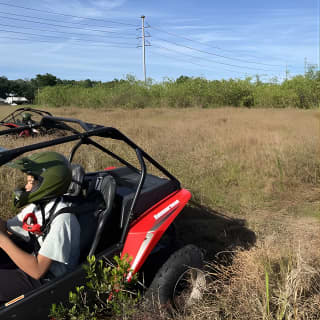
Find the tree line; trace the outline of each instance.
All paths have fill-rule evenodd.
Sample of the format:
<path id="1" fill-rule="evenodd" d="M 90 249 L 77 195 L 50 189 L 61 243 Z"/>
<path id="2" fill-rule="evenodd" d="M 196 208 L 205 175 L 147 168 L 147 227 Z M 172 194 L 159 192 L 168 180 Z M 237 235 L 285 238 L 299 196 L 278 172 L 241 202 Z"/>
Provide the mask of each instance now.
<path id="1" fill-rule="evenodd" d="M 51 87 L 59 85 L 64 85 L 68 86 L 72 85 L 84 88 L 91 88 L 98 85 L 102 85 L 102 81 L 94 81 L 89 79 L 77 81 L 75 80 L 64 80 L 57 77 L 49 73 L 44 74 L 37 74 L 35 78 L 29 79 L 24 79 L 10 80 L 5 76 L 0 76 L 0 98 L 5 98 L 11 95 L 18 96 L 22 96 L 33 102 L 39 90 L 45 87 Z M 109 82 L 111 85 L 114 83 L 120 82 L 121 80 L 116 79 Z"/>
<path id="2" fill-rule="evenodd" d="M 4 98 L 9 94 L 24 96 L 34 103 L 39 105 L 52 107 L 69 106 L 101 108 L 118 108 L 172 107 L 177 108 L 195 107 L 208 108 L 223 106 L 248 107 L 270 107 L 277 108 L 292 107 L 308 109 L 320 106 L 320 72 L 311 67 L 304 75 L 298 75 L 287 79 L 281 82 L 274 78 L 266 82 L 261 80 L 259 76 L 243 79 L 213 80 L 197 77 L 180 76 L 176 79 L 168 79 L 155 83 L 150 79 L 145 83 L 130 75 L 121 80 L 115 79 L 109 82 L 93 81 L 89 79 L 79 81 L 71 80 L 62 80 L 51 74 L 38 75 L 32 80 L 9 80 L 5 77 L 0 77 L 0 97 Z"/>

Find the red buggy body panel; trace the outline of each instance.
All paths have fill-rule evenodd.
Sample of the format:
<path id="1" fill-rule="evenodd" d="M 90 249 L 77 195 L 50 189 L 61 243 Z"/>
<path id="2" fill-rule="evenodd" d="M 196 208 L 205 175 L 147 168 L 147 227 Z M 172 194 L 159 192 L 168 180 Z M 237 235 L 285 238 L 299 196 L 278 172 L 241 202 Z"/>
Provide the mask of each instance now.
<path id="1" fill-rule="evenodd" d="M 141 267 L 161 237 L 177 216 L 185 206 L 191 197 L 191 193 L 187 189 L 182 189 L 170 195 L 161 202 L 152 207 L 147 211 L 138 219 L 132 223 L 124 245 L 124 248 L 122 252 L 122 256 L 127 255 L 133 259 L 131 261 L 132 273 L 137 272 Z M 128 277 L 128 281 L 131 278 L 131 272 Z"/>

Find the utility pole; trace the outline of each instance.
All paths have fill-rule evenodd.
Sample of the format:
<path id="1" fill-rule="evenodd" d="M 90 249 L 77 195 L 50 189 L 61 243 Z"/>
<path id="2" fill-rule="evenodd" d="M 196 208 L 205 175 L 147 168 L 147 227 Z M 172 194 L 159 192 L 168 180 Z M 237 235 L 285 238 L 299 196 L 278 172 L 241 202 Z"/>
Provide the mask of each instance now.
<path id="1" fill-rule="evenodd" d="M 143 66 L 144 81 L 145 83 L 147 82 L 146 79 L 146 70 L 145 53 L 145 29 L 144 22 L 145 16 L 143 15 L 141 16 L 142 22 L 142 56 L 143 62 L 142 60 Z"/>
<path id="2" fill-rule="evenodd" d="M 288 79 L 289 71 L 288 70 L 288 66 L 286 63 L 285 77 L 286 82 Z"/>
<path id="3" fill-rule="evenodd" d="M 305 56 L 304 63 L 304 75 L 306 75 L 307 71 L 307 59 Z"/>

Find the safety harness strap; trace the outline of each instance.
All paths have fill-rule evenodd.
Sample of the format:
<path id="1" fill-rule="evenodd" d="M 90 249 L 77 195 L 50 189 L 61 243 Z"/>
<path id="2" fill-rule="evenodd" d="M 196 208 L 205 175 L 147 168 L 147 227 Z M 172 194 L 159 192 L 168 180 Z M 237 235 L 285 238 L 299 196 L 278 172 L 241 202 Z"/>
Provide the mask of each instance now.
<path id="1" fill-rule="evenodd" d="M 53 221 L 52 217 L 55 215 L 55 211 L 58 204 L 61 200 L 61 197 L 57 197 L 59 198 L 56 198 L 54 203 L 53 205 L 49 211 L 48 219 L 45 219 L 45 211 L 43 206 L 40 206 L 43 218 L 43 222 L 41 230 L 43 235 L 43 239 L 45 239 L 50 230 L 52 220 Z M 61 211 L 60 209 L 58 212 Z"/>
<path id="2" fill-rule="evenodd" d="M 49 214 L 48 219 L 45 219 L 45 210 L 43 204 L 39 204 L 36 208 L 40 209 L 42 216 L 42 225 L 40 229 L 40 230 L 44 240 L 50 230 L 50 226 L 57 213 L 58 213 L 63 210 L 69 208 L 67 207 L 62 209 L 55 213 L 56 208 L 61 199 L 59 196 L 58 198 L 56 198 L 54 203 L 50 210 L 49 209 Z M 29 231 L 29 235 L 33 243 L 34 247 L 34 253 L 36 254 L 38 253 L 40 249 L 40 245 L 38 239 L 38 238 L 35 233 Z"/>

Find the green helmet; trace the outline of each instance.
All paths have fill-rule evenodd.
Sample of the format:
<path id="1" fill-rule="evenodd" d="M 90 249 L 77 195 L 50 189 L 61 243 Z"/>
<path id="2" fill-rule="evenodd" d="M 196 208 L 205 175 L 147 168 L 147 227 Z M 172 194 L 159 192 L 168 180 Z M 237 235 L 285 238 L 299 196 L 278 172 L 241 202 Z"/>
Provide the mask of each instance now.
<path id="1" fill-rule="evenodd" d="M 30 113 L 26 112 L 25 112 L 23 113 L 22 114 L 22 118 L 24 121 L 28 121 L 31 120 L 32 115 Z"/>
<path id="2" fill-rule="evenodd" d="M 71 182 L 71 178 L 72 174 L 70 162 L 61 154 L 49 151 L 51 152 L 45 152 L 33 154 L 33 155 L 16 160 L 7 164 L 10 167 L 19 169 L 26 174 L 34 176 L 38 183 L 29 192 L 24 189 L 26 188 L 20 188 L 14 191 L 14 206 L 21 207 L 27 204 L 40 202 L 57 197 L 66 193 Z"/>

